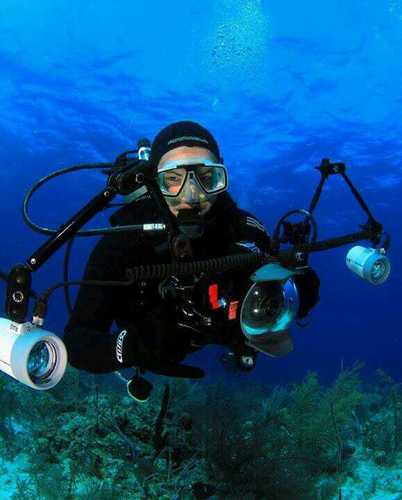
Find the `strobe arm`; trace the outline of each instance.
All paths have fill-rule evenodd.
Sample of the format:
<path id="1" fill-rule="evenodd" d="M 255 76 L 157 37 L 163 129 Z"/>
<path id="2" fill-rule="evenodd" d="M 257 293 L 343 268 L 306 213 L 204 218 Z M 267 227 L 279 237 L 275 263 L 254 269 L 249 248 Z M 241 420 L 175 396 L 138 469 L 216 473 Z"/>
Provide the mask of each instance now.
<path id="1" fill-rule="evenodd" d="M 30 256 L 25 264 L 17 264 L 11 271 L 8 278 L 6 297 L 5 310 L 9 320 L 19 323 L 25 322 L 29 304 L 29 296 L 36 296 L 31 290 L 31 273 L 39 268 L 67 241 L 74 236 L 79 229 L 83 226 L 99 212 L 106 207 L 109 202 L 118 194 L 116 190 L 109 186 L 97 195 L 65 224 L 61 226 L 59 231 L 51 237 L 36 251 Z M 45 313 L 45 307 L 42 303 L 41 315 Z"/>
<path id="2" fill-rule="evenodd" d="M 162 195 L 153 177 L 152 169 L 147 161 L 138 160 L 110 172 L 107 186 L 64 224 L 60 228 L 58 232 L 50 237 L 43 245 L 28 258 L 25 264 L 18 264 L 13 268 L 8 277 L 5 309 L 9 319 L 17 323 L 24 323 L 27 315 L 30 295 L 37 299 L 31 289 L 31 273 L 39 269 L 63 244 L 76 235 L 79 230 L 100 211 L 104 209 L 117 194 L 126 194 L 144 185 L 147 187 L 164 221 L 168 231 L 169 242 L 174 256 L 180 260 L 191 254 L 191 246 L 187 237 L 181 234 L 174 217 L 170 212 Z M 46 299 L 38 298 L 34 314 L 34 318 L 37 324 L 43 324 L 43 319 L 46 313 L 47 306 Z"/>

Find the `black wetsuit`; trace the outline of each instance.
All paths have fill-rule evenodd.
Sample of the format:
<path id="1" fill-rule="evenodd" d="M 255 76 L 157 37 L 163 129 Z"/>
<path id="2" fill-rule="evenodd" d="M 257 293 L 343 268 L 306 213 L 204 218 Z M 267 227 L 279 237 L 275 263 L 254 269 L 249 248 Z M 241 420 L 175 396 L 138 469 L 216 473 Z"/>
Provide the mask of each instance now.
<path id="1" fill-rule="evenodd" d="M 64 339 L 70 363 L 74 367 L 97 373 L 110 372 L 130 366 L 116 359 L 116 342 L 119 332 L 125 329 L 131 332 L 135 331 L 133 347 L 133 364 L 159 373 L 158 364 L 163 361 L 180 362 L 189 353 L 209 343 L 224 344 L 241 351 L 244 344 L 239 322 L 240 302 L 252 282 L 248 278 L 255 269 L 217 273 L 213 276 L 201 276 L 194 290 L 194 298 L 202 311 L 210 313 L 214 324 L 201 329 L 187 325 L 173 300 L 161 297 L 158 281 L 138 282 L 129 286 L 81 286 L 73 312 L 65 328 Z M 194 261 L 248 251 L 235 243 L 242 241 L 252 242 L 262 251 L 269 252 L 270 239 L 268 234 L 252 214 L 239 208 L 227 192 L 219 194 L 215 203 L 205 217 L 206 226 L 202 237 L 192 241 Z M 170 263 L 171 258 L 166 242 L 166 233 L 131 232 L 109 234 L 99 240 L 89 258 L 84 275 L 86 280 L 127 280 L 126 269 L 143 264 Z M 162 221 L 153 202 L 147 195 L 141 199 L 122 208 L 110 218 L 112 226 Z M 218 308 L 217 297 L 222 299 Z"/>

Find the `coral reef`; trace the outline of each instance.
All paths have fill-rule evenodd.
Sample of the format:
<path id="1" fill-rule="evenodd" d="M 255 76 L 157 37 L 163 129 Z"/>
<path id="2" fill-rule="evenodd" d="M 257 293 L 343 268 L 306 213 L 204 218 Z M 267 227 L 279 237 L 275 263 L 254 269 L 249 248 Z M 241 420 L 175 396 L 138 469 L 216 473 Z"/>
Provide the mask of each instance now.
<path id="1" fill-rule="evenodd" d="M 51 391 L 36 392 L 5 377 L 0 378 L 2 418 L 2 459 L 24 457 L 24 463 L 14 481 L 13 500 L 50 499 L 208 499 L 241 499 L 299 500 L 355 498 L 386 498 L 386 488 L 399 495 L 398 467 L 402 464 L 402 397 L 400 386 L 382 372 L 377 373 L 376 381 L 364 389 L 359 374 L 361 365 L 341 371 L 332 385 L 322 386 L 316 374 L 310 373 L 299 383 L 286 387 L 259 387 L 242 384 L 232 387 L 227 380 L 210 384 L 162 379 L 147 404 L 138 404 L 126 395 L 121 383 L 110 382 L 113 377 L 89 375 L 69 368 L 63 381 Z M 0 472 L 7 473 L 4 465 Z"/>

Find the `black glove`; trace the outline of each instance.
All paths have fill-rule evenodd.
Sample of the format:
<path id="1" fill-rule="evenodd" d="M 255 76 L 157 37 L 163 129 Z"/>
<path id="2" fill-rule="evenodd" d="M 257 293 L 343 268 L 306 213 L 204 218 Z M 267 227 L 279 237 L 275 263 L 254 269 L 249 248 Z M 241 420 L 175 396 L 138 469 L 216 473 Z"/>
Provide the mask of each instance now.
<path id="1" fill-rule="evenodd" d="M 316 272 L 313 269 L 309 268 L 303 274 L 292 276 L 299 293 L 299 309 L 296 317 L 299 319 L 306 317 L 308 313 L 320 300 L 319 292 L 320 284 L 320 280 Z"/>
<path id="2" fill-rule="evenodd" d="M 128 364 L 131 366 L 136 366 L 155 373 L 168 376 L 190 378 L 200 378 L 204 376 L 204 371 L 199 368 L 182 364 L 180 363 L 191 350 L 190 344 L 190 340 L 183 330 L 178 329 L 172 319 L 168 319 L 162 306 L 157 306 L 147 313 L 145 317 L 127 328 L 127 332 L 122 343 L 122 356 L 124 364 Z"/>

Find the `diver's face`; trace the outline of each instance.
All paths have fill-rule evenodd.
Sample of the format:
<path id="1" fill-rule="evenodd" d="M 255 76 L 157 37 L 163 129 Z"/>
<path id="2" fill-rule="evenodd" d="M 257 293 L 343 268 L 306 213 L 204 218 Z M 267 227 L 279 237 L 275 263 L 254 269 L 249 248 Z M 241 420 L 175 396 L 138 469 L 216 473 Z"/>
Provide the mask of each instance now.
<path id="1" fill-rule="evenodd" d="M 195 208 L 199 208 L 199 214 L 202 216 L 206 214 L 216 200 L 217 195 L 207 195 L 198 187 L 196 183 L 186 181 L 186 185 L 177 197 L 164 197 L 167 203 L 171 212 L 177 217 L 179 210 Z M 161 159 L 157 167 L 160 168 L 168 162 L 173 161 L 183 161 L 183 164 L 194 158 L 213 161 L 216 162 L 217 160 L 214 154 L 205 148 L 199 147 L 192 147 L 182 146 L 167 152 Z M 169 179 L 169 190 L 172 194 L 176 194 L 180 185 L 180 176 L 185 176 L 185 169 L 175 169 L 175 173 Z M 203 167 L 197 167 L 202 170 Z"/>

